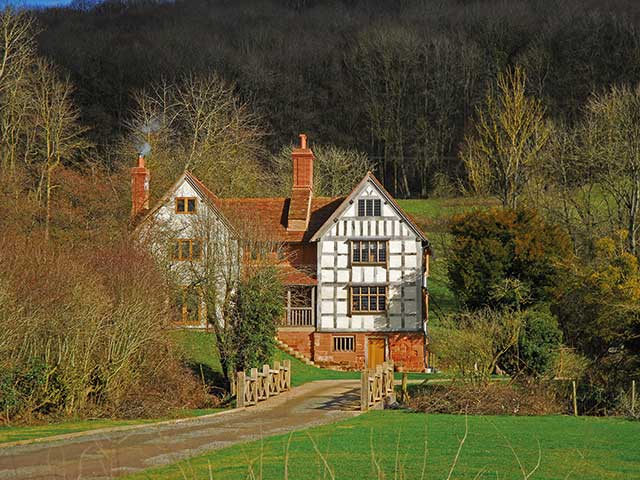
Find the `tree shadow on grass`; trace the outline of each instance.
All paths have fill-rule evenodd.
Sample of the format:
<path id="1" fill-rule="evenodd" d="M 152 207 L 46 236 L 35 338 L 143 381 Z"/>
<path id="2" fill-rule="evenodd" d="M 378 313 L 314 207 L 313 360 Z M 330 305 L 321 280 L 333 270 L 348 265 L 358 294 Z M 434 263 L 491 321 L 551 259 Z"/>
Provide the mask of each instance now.
<path id="1" fill-rule="evenodd" d="M 200 382 L 206 386 L 212 394 L 219 396 L 223 393 L 227 393 L 227 385 L 223 375 L 219 371 L 215 370 L 206 364 L 198 362 L 187 362 L 186 365 L 192 372 Z"/>

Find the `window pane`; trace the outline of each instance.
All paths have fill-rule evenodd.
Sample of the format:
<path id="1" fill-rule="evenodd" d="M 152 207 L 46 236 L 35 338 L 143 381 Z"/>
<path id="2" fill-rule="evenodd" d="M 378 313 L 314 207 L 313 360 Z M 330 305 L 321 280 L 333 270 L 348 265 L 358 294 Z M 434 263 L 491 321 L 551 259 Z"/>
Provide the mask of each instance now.
<path id="1" fill-rule="evenodd" d="M 384 295 L 378 297 L 378 310 L 380 311 L 384 311 L 385 309 L 385 304 L 386 298 Z"/>
<path id="2" fill-rule="evenodd" d="M 185 210 L 185 200 L 181 198 L 180 198 L 176 200 L 177 207 L 176 208 L 177 212 L 184 212 Z"/>
<path id="3" fill-rule="evenodd" d="M 187 240 L 182 240 L 184 241 L 180 241 L 180 258 L 181 260 L 185 260 L 189 259 L 190 255 L 189 248 L 190 250 L 190 242 Z"/>
<path id="4" fill-rule="evenodd" d="M 352 293 L 356 295 L 360 294 L 360 287 L 353 287 L 352 292 Z"/>
<path id="5" fill-rule="evenodd" d="M 188 212 L 195 212 L 196 203 L 196 199 L 188 199 L 188 203 L 187 208 L 188 208 Z"/>
<path id="6" fill-rule="evenodd" d="M 355 311 L 360 311 L 360 296 L 358 295 L 352 295 L 352 310 Z"/>
<path id="7" fill-rule="evenodd" d="M 357 242 L 353 242 L 352 257 L 352 261 L 357 263 L 361 261 L 360 248 L 360 242 L 355 241 Z"/>
<path id="8" fill-rule="evenodd" d="M 365 216 L 365 201 L 361 199 L 359 200 L 358 201 L 358 216 Z"/>
<path id="9" fill-rule="evenodd" d="M 374 211 L 373 215 L 376 216 L 381 216 L 381 201 L 379 200 L 374 200 Z"/>
<path id="10" fill-rule="evenodd" d="M 377 242 L 371 242 L 369 246 L 370 254 L 370 261 L 375 263 L 378 262 L 377 249 Z"/>
<path id="11" fill-rule="evenodd" d="M 362 242 L 362 262 L 367 262 L 369 261 L 369 257 L 368 242 Z"/>
<path id="12" fill-rule="evenodd" d="M 361 310 L 364 311 L 368 311 L 369 309 L 369 297 L 367 296 L 362 296 L 361 299 Z"/>
<path id="13" fill-rule="evenodd" d="M 198 240 L 194 240 L 192 243 L 192 253 L 191 258 L 195 260 L 197 260 L 201 258 L 201 242 Z"/>
<path id="14" fill-rule="evenodd" d="M 378 244 L 379 248 L 378 259 L 380 263 L 386 262 L 386 242 L 379 242 Z"/>
<path id="15" fill-rule="evenodd" d="M 370 200 L 366 200 L 366 216 L 372 216 L 373 214 L 373 200 L 369 199 Z"/>

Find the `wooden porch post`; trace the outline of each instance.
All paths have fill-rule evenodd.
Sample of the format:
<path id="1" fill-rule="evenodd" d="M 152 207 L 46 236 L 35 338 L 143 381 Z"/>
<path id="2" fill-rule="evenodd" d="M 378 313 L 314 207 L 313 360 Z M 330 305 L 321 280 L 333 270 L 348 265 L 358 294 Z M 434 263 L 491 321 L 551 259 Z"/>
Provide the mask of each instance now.
<path id="1" fill-rule="evenodd" d="M 316 303 L 315 299 L 316 295 L 316 287 L 312 285 L 311 290 L 311 318 L 312 324 L 315 328 L 316 322 L 315 324 L 316 311 L 316 307 L 315 303 Z"/>
<path id="2" fill-rule="evenodd" d="M 285 325 L 289 326 L 291 319 L 291 288 L 287 286 L 287 299 L 286 318 Z"/>

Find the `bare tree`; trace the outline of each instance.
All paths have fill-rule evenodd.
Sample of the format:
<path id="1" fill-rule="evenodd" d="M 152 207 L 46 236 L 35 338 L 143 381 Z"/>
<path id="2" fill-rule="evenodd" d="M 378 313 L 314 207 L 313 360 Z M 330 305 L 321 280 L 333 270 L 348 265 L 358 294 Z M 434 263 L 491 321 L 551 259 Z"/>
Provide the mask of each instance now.
<path id="1" fill-rule="evenodd" d="M 28 105 L 29 72 L 35 58 L 34 33 L 34 22 L 32 17 L 24 12 L 15 12 L 7 7 L 0 15 L 0 173 L 13 175 L 18 160 L 20 143 L 24 143 L 24 132 L 29 128 L 25 121 Z"/>
<path id="2" fill-rule="evenodd" d="M 68 78 L 63 80 L 59 79 L 52 65 L 43 60 L 37 60 L 31 80 L 31 106 L 30 110 L 35 136 L 36 159 L 40 177 L 37 189 L 38 196 L 45 205 L 45 239 L 49 239 L 51 215 L 51 197 L 54 186 L 52 179 L 55 170 L 65 161 L 72 160 L 78 152 L 89 146 L 83 135 L 87 130 L 79 124 L 79 110 L 73 105 L 72 98 L 73 88 Z"/>
<path id="3" fill-rule="evenodd" d="M 605 198 L 610 208 L 611 218 L 615 220 L 613 227 L 627 231 L 628 251 L 638 255 L 638 232 L 640 228 L 640 87 L 633 88 L 625 87 L 612 87 L 609 92 L 593 96 L 588 103 L 584 122 L 581 131 L 580 158 L 591 166 L 597 173 L 597 180 L 605 192 Z"/>
<path id="4" fill-rule="evenodd" d="M 313 149 L 315 157 L 314 168 L 314 194 L 318 196 L 333 196 L 347 195 L 364 176 L 369 171 L 373 169 L 373 165 L 364 153 L 351 149 L 346 149 L 331 145 L 314 145 Z M 291 145 L 281 149 L 278 155 L 272 156 L 272 161 L 277 189 L 281 194 L 286 196 L 290 194 L 293 179 L 292 170 L 291 152 L 293 147 Z"/>
<path id="5" fill-rule="evenodd" d="M 250 112 L 248 105 L 242 103 L 234 93 L 234 88 L 215 73 L 206 76 L 187 75 L 177 83 L 161 82 L 146 90 L 136 93 L 134 98 L 136 105 L 129 125 L 130 135 L 124 141 L 123 154 L 130 158 L 144 144 L 148 144 L 152 152 L 148 156 L 149 164 L 154 171 L 154 180 L 158 191 L 163 191 L 182 172 L 189 169 L 221 196 L 254 194 L 264 187 L 258 161 L 262 153 L 261 139 L 263 135 L 257 116 Z"/>
<path id="6" fill-rule="evenodd" d="M 517 207 L 519 198 L 528 182 L 534 166 L 539 159 L 540 153 L 547 143 L 550 135 L 550 127 L 545 118 L 545 112 L 541 102 L 526 95 L 526 75 L 520 67 L 498 74 L 497 88 L 491 88 L 487 94 L 485 107 L 477 110 L 477 117 L 474 134 L 467 138 L 462 154 L 468 173 L 470 183 L 478 193 L 496 193 L 504 206 L 513 208 Z"/>

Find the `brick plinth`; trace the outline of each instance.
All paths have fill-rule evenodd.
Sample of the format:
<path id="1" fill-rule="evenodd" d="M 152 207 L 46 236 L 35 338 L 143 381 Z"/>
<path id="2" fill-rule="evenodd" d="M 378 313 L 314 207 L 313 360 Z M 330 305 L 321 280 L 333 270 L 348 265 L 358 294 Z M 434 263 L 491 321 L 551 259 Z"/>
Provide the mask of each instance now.
<path id="1" fill-rule="evenodd" d="M 424 371 L 425 366 L 424 357 L 424 336 L 421 332 L 384 333 L 380 332 L 354 333 L 333 333 L 315 332 L 313 338 L 314 362 L 322 365 L 347 369 L 363 369 L 367 364 L 367 338 L 384 338 L 386 342 L 386 354 L 394 363 L 398 370 L 409 371 Z M 355 352 L 333 352 L 333 336 L 355 336 Z"/>

